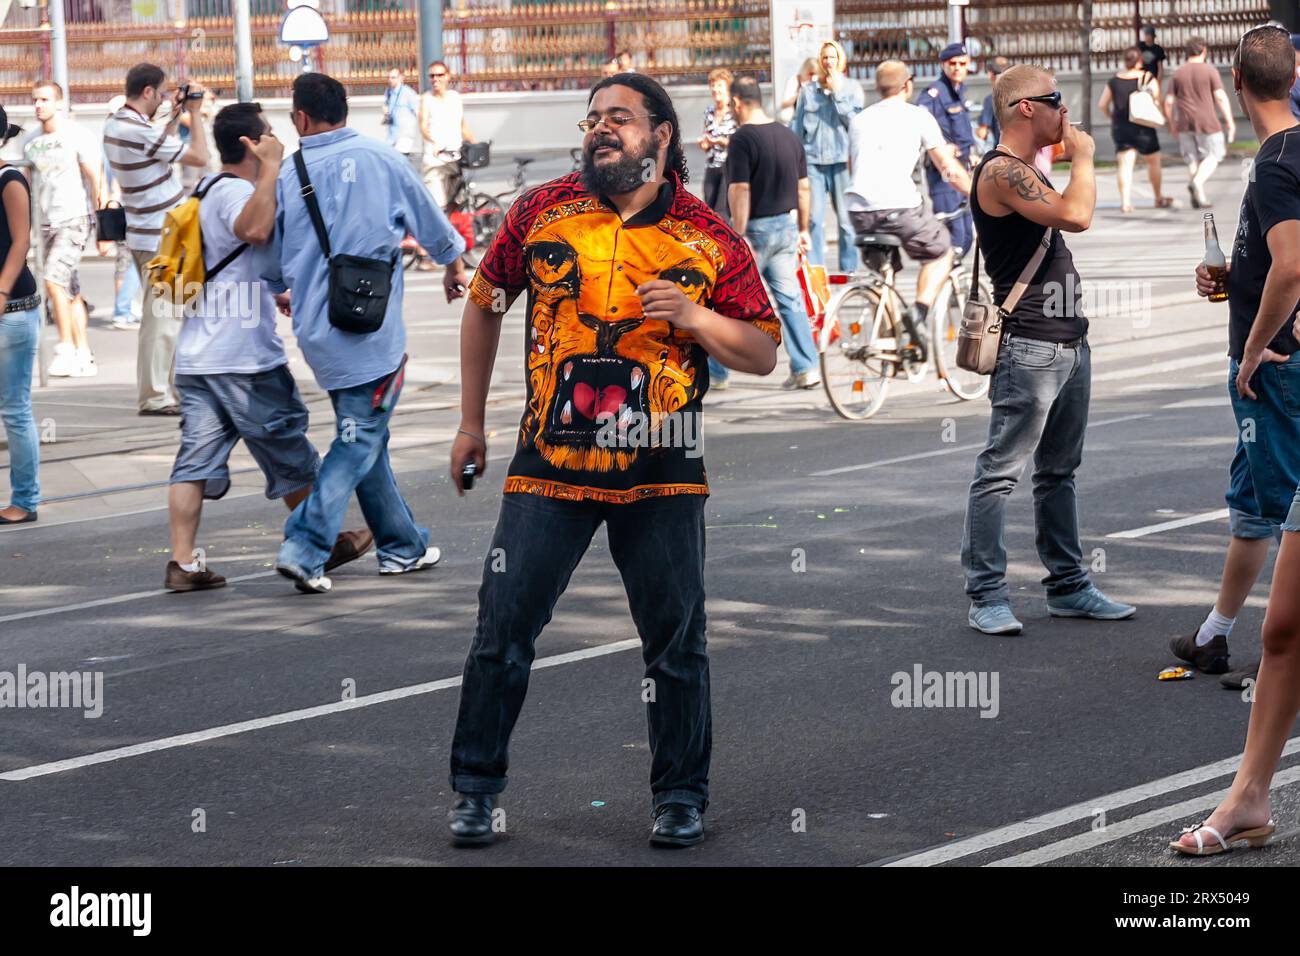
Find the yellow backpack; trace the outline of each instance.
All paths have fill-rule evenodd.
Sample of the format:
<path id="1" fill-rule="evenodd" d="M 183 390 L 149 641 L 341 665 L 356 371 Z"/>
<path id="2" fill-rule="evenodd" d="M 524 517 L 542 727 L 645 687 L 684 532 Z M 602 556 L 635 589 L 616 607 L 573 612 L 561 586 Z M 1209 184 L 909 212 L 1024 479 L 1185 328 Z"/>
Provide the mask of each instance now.
<path id="1" fill-rule="evenodd" d="M 248 243 L 241 244 L 207 272 L 203 257 L 199 212 L 201 200 L 215 183 L 225 178 L 235 178 L 232 173 L 221 173 L 196 188 L 190 197 L 165 214 L 158 252 L 147 264 L 149 279 L 156 299 L 164 300 L 179 308 L 191 309 L 202 294 L 204 283 L 212 279 L 238 256 L 248 248 Z"/>

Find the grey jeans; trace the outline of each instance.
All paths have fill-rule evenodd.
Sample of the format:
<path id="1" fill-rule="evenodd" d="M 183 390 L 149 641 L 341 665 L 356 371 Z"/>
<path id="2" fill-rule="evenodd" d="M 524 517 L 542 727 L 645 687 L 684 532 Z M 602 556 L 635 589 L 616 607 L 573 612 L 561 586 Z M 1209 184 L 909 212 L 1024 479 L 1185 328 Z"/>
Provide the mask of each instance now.
<path id="1" fill-rule="evenodd" d="M 1032 453 L 1035 468 L 1032 475 L 1037 551 L 1049 574 L 1043 581 L 1049 596 L 1065 596 L 1087 587 L 1090 581 L 1083 567 L 1076 511 L 1075 472 L 1081 462 L 1090 398 L 1090 349 L 1087 343 L 1064 345 L 1011 335 L 1004 342 L 990 386 L 992 413 L 987 446 L 977 458 L 975 478 L 971 484 L 962 542 L 962 564 L 966 577 L 966 592 L 975 604 L 1007 603 L 1010 594 L 1005 579 L 1007 562 L 1004 532 L 1006 503 Z"/>

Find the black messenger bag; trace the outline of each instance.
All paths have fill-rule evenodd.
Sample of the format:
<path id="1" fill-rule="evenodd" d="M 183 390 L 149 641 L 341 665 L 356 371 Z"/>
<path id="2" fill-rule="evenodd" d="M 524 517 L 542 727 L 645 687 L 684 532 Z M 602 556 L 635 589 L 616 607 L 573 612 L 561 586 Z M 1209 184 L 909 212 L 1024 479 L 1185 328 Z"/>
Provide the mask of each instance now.
<path id="1" fill-rule="evenodd" d="M 343 331 L 356 334 L 370 334 L 380 329 L 385 318 L 396 256 L 388 260 L 375 259 L 345 254 L 332 254 L 328 235 L 300 149 L 293 154 L 301 185 L 301 194 L 307 206 L 321 248 L 328 262 L 328 317 L 331 325 Z"/>

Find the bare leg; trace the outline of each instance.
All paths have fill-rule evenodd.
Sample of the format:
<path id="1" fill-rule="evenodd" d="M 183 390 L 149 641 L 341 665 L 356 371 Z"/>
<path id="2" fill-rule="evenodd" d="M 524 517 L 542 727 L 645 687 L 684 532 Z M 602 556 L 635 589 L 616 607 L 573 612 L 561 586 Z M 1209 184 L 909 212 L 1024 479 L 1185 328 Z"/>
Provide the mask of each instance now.
<path id="1" fill-rule="evenodd" d="M 1148 177 L 1154 194 L 1157 207 L 1163 202 L 1162 183 L 1162 175 L 1161 154 L 1157 152 L 1146 156 Z"/>
<path id="2" fill-rule="evenodd" d="M 172 553 L 172 559 L 183 565 L 192 563 L 194 559 L 195 543 L 202 510 L 204 482 L 200 481 L 177 482 L 169 486 L 168 503 Z"/>
<path id="3" fill-rule="evenodd" d="M 65 288 L 47 280 L 45 284 L 60 344 L 73 343 L 71 304 Z"/>
<path id="4" fill-rule="evenodd" d="M 1243 761 L 1227 796 L 1206 822 L 1224 835 L 1245 828 L 1263 825 L 1270 817 L 1269 786 L 1288 735 L 1300 708 L 1300 585 L 1300 532 L 1284 532 L 1276 564 L 1262 635 L 1263 653 L 1251 711 Z M 1179 841 L 1185 845 L 1195 847 L 1195 835 L 1186 833 Z"/>
<path id="5" fill-rule="evenodd" d="M 1133 175 L 1137 153 L 1136 149 L 1127 149 L 1117 153 L 1117 177 L 1119 194 L 1122 212 L 1132 210 L 1131 193 Z"/>
<path id="6" fill-rule="evenodd" d="M 74 347 L 80 350 L 89 348 L 87 329 L 88 329 L 88 312 L 83 297 L 79 294 L 70 304 L 70 330 Z"/>
<path id="7" fill-rule="evenodd" d="M 1233 537 L 1230 541 L 1223 570 L 1220 590 L 1214 608 L 1221 615 L 1228 618 L 1236 618 L 1250 593 L 1268 557 L 1269 539 L 1252 539 Z"/>
<path id="8" fill-rule="evenodd" d="M 950 272 L 953 259 L 953 253 L 951 248 L 944 256 L 921 265 L 918 275 L 916 302 L 928 307 L 932 305 L 939 291 Z"/>

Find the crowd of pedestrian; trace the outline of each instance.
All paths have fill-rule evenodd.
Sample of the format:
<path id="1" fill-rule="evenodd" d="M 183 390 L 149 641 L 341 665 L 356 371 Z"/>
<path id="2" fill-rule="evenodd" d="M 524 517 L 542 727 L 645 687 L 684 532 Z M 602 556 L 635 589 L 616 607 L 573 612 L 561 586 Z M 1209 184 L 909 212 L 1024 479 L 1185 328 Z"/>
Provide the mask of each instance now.
<path id="1" fill-rule="evenodd" d="M 1075 497 L 1091 398 L 1091 352 L 1079 273 L 1065 238 L 1090 228 L 1096 206 L 1095 141 L 1072 123 L 1054 74 L 1037 65 L 989 61 L 993 90 L 973 124 L 965 84 L 972 58 L 960 42 L 940 51 L 941 75 L 921 92 L 905 62 L 879 62 L 870 106 L 838 43 L 826 41 L 781 102 L 789 125 L 765 111 L 758 80 L 717 68 L 709 76 L 710 106 L 685 129 L 665 88 L 616 59 L 588 96 L 579 169 L 522 193 L 471 278 L 461 259 L 467 244 L 448 217 L 457 152 L 473 138 L 445 62 L 428 64 L 431 91 L 419 95 L 392 69 L 382 108 L 386 143 L 349 127 L 347 91 L 334 77 L 306 72 L 294 80 L 291 119 L 300 147 L 288 158 L 258 105 L 238 102 L 213 112 L 207 90 L 173 82 L 154 64 L 134 66 L 104 129 L 102 158 L 64 119 L 64 90 L 48 82 L 32 90 L 39 128 L 22 142 L 39 189 L 14 167 L 0 167 L 0 408 L 10 445 L 12 497 L 0 523 L 34 522 L 40 498 L 30 379 L 42 322 L 38 279 L 27 266 L 33 207 L 40 212 L 44 291 L 58 335 L 51 375 L 95 375 L 77 269 L 99 213 L 121 196 L 125 246 L 143 293 L 137 360 L 139 414 L 180 417 L 180 439 L 169 483 L 171 553 L 163 580 L 175 592 L 223 587 L 196 542 L 203 506 L 230 488 L 229 456 L 241 440 L 265 475 L 266 495 L 290 509 L 274 567 L 302 593 L 330 592 L 330 571 L 375 550 L 379 574 L 412 574 L 437 564 L 441 553 L 401 492 L 389 461 L 390 421 L 402 394 L 407 356 L 399 246 L 413 236 L 430 267 L 443 266 L 446 301 L 465 300 L 461 329 L 461 419 L 450 453 L 452 483 L 462 495 L 487 468 L 485 410 L 504 315 L 521 295 L 526 303 L 525 406 L 483 575 L 451 752 L 449 833 L 457 844 L 489 843 L 537 639 L 601 523 L 606 525 L 656 694 L 648 710 L 654 843 L 686 846 L 702 840 L 712 742 L 704 583 L 706 469 L 688 443 L 662 441 L 670 420 L 694 436 L 708 389 L 727 387 L 730 370 L 768 375 L 784 342 L 790 361 L 786 389 L 816 387 L 818 353 L 796 275 L 801 257 L 823 265 L 832 214 L 840 271 L 858 270 L 856 235 L 891 235 L 921 267 L 915 304 L 903 319 L 911 346 L 925 356 L 928 308 L 959 255 L 978 246 L 1005 323 L 990 389 L 992 412 L 986 444 L 974 461 L 960 548 L 970 628 L 992 636 L 1022 632 L 1009 600 L 1005 505 L 1031 458 L 1036 543 L 1050 615 L 1118 622 L 1138 610 L 1097 590 L 1083 561 Z M 1198 293 L 1229 292 L 1230 394 L 1239 424 L 1256 423 L 1255 440 L 1240 441 L 1228 476 L 1231 538 L 1218 599 L 1199 628 L 1172 641 L 1175 655 L 1209 674 L 1229 671 L 1228 636 L 1275 538 L 1281 541 L 1273 580 L 1245 761 L 1229 796 L 1207 821 L 1171 844 L 1182 853 L 1209 853 L 1269 835 L 1268 783 L 1300 703 L 1300 419 L 1287 381 L 1300 353 L 1293 320 L 1300 302 L 1300 161 L 1283 145 L 1295 128 L 1300 46 L 1272 24 L 1243 35 L 1231 68 L 1238 103 L 1261 140 L 1226 278 L 1198 269 Z M 1157 207 L 1171 206 L 1161 189 L 1158 127 L 1168 124 L 1189 167 L 1192 206 L 1209 206 L 1205 186 L 1235 134 L 1233 108 L 1199 37 L 1187 41 L 1185 62 L 1166 77 L 1166 54 L 1149 30 L 1101 95 L 1119 157 L 1121 212 L 1130 212 L 1135 158 L 1144 156 Z M 288 315 L 299 348 L 335 414 L 334 436 L 323 458 L 308 439 L 308 415 L 275 325 Z M 703 200 L 690 193 L 684 140 L 706 152 Z M 156 278 L 172 271 L 198 277 L 199 289 L 176 299 Z M 174 252 L 187 229 L 202 239 L 197 265 Z M 1071 164 L 1064 190 L 1051 183 L 1051 156 Z M 354 494 L 366 527 L 342 528 Z M 1048 304 L 1059 289 L 1076 290 L 1064 310 Z M 928 204 L 912 176 L 922 160 Z M 0 108 L 0 136 L 19 134 Z"/>

